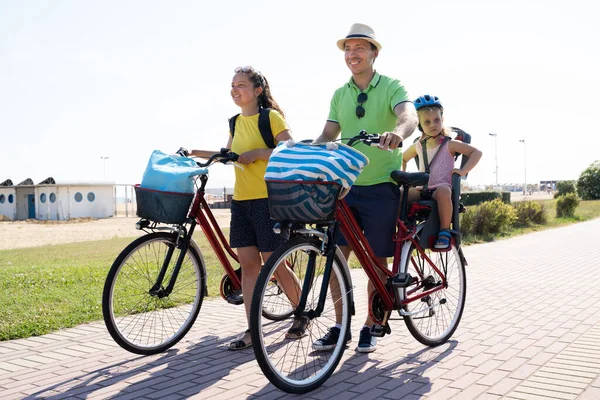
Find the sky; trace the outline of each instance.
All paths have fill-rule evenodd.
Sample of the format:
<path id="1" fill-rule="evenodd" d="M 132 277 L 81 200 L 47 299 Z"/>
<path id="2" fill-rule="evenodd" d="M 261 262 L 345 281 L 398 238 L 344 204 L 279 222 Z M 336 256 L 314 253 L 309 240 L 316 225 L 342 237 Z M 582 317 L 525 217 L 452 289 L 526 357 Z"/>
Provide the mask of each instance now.
<path id="1" fill-rule="evenodd" d="M 514 183 L 577 179 L 582 171 L 600 157 L 600 130 L 596 116 L 600 107 L 600 25 L 596 20 L 600 7 L 597 1 L 514 0 L 500 1 L 473 0 L 385 1 L 193 1 L 154 1 L 0 0 L 0 182 L 9 178 L 16 184 L 29 177 L 36 183 L 51 176 L 58 182 L 94 182 L 139 183 L 151 152 L 157 149 L 171 154 L 180 147 L 216 150 L 227 144 L 228 118 L 240 111 L 229 96 L 234 67 L 252 65 L 268 78 L 275 99 L 283 107 L 294 139 L 315 139 L 323 130 L 333 92 L 351 77 L 335 41 L 345 37 L 354 22 L 370 24 L 383 47 L 374 65 L 379 73 L 401 80 L 413 99 L 424 93 L 439 95 L 445 107 L 445 125 L 459 127 L 472 135 L 472 144 L 483 152 L 482 159 L 468 177 L 468 184 Z M 233 166 L 211 166 L 209 187 L 233 187 Z"/>

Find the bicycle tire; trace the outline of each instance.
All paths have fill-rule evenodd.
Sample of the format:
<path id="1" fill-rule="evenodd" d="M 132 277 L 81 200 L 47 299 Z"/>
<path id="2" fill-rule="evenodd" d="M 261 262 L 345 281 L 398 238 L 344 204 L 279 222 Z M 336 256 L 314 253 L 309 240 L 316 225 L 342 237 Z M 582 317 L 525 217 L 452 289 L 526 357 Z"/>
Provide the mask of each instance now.
<path id="1" fill-rule="evenodd" d="M 290 317 L 294 313 L 294 308 L 286 296 L 282 288 L 275 279 L 272 279 L 268 289 L 270 293 L 270 296 L 276 298 L 278 301 L 270 301 L 268 306 L 263 307 L 262 316 L 272 321 L 281 321 Z"/>
<path id="2" fill-rule="evenodd" d="M 331 277 L 335 275 L 339 284 L 338 289 L 341 294 L 339 302 L 342 315 L 342 324 L 338 341 L 334 349 L 329 352 L 312 350 L 312 343 L 322 337 L 330 327 L 335 324 L 335 313 L 331 291 L 332 284 L 327 285 L 327 296 L 324 309 L 320 316 L 312 319 L 304 337 L 289 340 L 285 335 L 294 321 L 294 317 L 279 321 L 271 321 L 261 317 L 264 304 L 270 300 L 265 294 L 267 287 L 279 265 L 283 262 L 288 262 L 296 275 L 304 285 L 311 283 L 305 310 L 312 310 L 316 308 L 321 289 L 322 276 L 325 265 L 326 257 L 321 255 L 321 240 L 314 237 L 295 237 L 273 253 L 261 270 L 253 294 L 250 315 L 250 328 L 254 352 L 259 366 L 270 382 L 280 389 L 288 393 L 302 394 L 318 388 L 331 376 L 341 359 L 346 346 L 345 339 L 349 331 L 351 316 L 351 285 L 339 253 L 335 253 Z M 312 277 L 305 273 L 310 255 L 315 256 L 315 272 Z"/>
<path id="3" fill-rule="evenodd" d="M 266 318 L 275 321 L 279 321 L 288 318 L 293 313 L 294 309 L 289 300 L 286 296 L 282 288 L 274 278 L 271 283 L 269 292 L 271 296 L 277 297 L 279 301 L 275 302 L 270 302 L 270 306 L 268 308 L 264 308 L 262 315 Z M 237 291 L 234 291 L 232 281 L 228 275 L 224 275 L 221 281 L 220 288 L 220 292 L 221 298 L 228 301 L 227 296 L 232 293 L 241 293 L 241 289 Z M 234 271 L 240 281 L 242 277 L 242 269 L 239 268 Z M 240 303 L 231 303 L 238 305 L 243 303 L 244 295 L 241 296 L 242 302 Z"/>
<path id="4" fill-rule="evenodd" d="M 416 340 L 425 345 L 433 347 L 445 343 L 455 332 L 461 319 L 465 304 L 466 296 L 466 271 L 458 250 L 454 245 L 447 251 L 441 252 L 424 249 L 426 256 L 430 258 L 437 268 L 446 274 L 447 287 L 421 299 L 413 301 L 404 306 L 404 310 L 415 314 L 403 317 L 409 331 Z M 421 255 L 413 243 L 409 243 L 409 251 L 405 261 L 401 267 L 400 272 L 409 273 L 416 280 L 409 286 L 401 290 L 401 299 L 407 298 L 409 292 L 416 290 L 415 294 L 426 289 L 423 285 L 428 285 L 424 280 L 431 276 L 429 287 L 433 284 L 439 284 L 441 280 L 430 265 Z"/>
<path id="5" fill-rule="evenodd" d="M 131 243 L 121 252 L 112 265 L 105 282 L 102 301 L 104 321 L 111 336 L 121 347 L 135 354 L 149 355 L 163 352 L 177 343 L 185 336 L 196 320 L 205 294 L 205 270 L 201 256 L 190 243 L 173 290 L 168 296 L 162 297 L 150 294 L 150 289 L 155 283 L 168 248 L 175 245 L 176 235 L 172 233 L 157 232 L 140 237 Z M 168 267 L 162 286 L 167 286 L 180 251 L 176 247 Z"/>

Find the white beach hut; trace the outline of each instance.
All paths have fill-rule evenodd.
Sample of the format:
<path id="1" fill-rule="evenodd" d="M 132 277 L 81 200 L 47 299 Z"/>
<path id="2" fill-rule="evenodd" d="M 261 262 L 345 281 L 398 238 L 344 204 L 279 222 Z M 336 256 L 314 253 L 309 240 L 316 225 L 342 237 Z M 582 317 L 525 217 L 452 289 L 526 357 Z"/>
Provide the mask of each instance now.
<path id="1" fill-rule="evenodd" d="M 4 196 L 4 203 L 0 202 L 0 214 L 14 220 L 36 219 L 43 220 L 65 220 L 84 217 L 99 218 L 113 217 L 115 208 L 114 183 L 56 183 L 53 178 L 49 178 L 36 185 L 31 179 L 27 179 L 17 185 L 9 186 L 0 186 L 0 196 Z"/>
<path id="2" fill-rule="evenodd" d="M 16 219 L 16 191 L 15 187 L 10 179 L 6 179 L 5 181 L 0 183 L 0 220 L 5 219 L 13 220 Z"/>

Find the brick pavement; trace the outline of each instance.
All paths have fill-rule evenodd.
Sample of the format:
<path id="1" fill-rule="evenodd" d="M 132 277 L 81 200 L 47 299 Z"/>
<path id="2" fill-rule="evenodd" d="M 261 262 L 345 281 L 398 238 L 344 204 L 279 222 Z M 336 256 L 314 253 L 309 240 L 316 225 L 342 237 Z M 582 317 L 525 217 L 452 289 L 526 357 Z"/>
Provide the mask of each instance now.
<path id="1" fill-rule="evenodd" d="M 446 344 L 437 348 L 426 348 L 411 337 L 401 321 L 392 321 L 392 335 L 383 338 L 377 351 L 370 354 L 355 353 L 352 346 L 346 352 L 339 368 L 323 387 L 302 397 L 313 399 L 383 398 L 396 399 L 600 399 L 600 286 L 597 278 L 600 265 L 600 248 L 597 244 L 600 219 L 539 232 L 497 242 L 466 247 L 468 285 L 466 309 L 456 335 Z M 218 299 L 205 302 L 195 325 L 183 341 L 165 354 L 145 357 L 129 354 L 114 343 L 100 322 L 59 331 L 45 336 L 0 343 L 0 398 L 61 399 L 153 399 L 208 398 L 231 399 L 269 399 L 293 397 L 276 389 L 264 377 L 254 359 L 252 351 L 230 352 L 225 347 L 237 334 L 245 329 L 243 310 Z M 356 336 L 365 311 L 365 276 L 361 270 L 352 271 L 357 293 L 358 313 L 354 320 L 353 332 Z"/>

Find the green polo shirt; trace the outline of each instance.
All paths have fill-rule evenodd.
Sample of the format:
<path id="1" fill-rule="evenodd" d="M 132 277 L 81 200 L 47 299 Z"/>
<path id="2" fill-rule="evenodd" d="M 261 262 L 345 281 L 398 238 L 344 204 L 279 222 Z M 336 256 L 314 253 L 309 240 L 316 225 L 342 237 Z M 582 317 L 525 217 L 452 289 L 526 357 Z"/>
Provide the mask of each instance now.
<path id="1" fill-rule="evenodd" d="M 339 124 L 341 129 L 341 135 L 343 139 L 351 138 L 363 130 L 369 133 L 378 133 L 391 132 L 396 128 L 397 117 L 394 111 L 396 105 L 403 102 L 410 101 L 408 93 L 400 81 L 381 75 L 376 72 L 368 87 L 364 91 L 368 96 L 368 100 L 361 105 L 365 110 L 365 116 L 359 119 L 356 115 L 357 98 L 361 91 L 355 84 L 352 78 L 335 92 L 331 101 L 330 110 L 328 120 Z M 376 147 L 370 147 L 361 143 L 354 146 L 368 157 L 369 163 L 356 180 L 355 185 L 368 186 L 386 182 L 393 182 L 389 175 L 392 171 L 401 168 L 402 158 L 401 150 L 397 149 L 391 152 L 382 150 Z"/>

